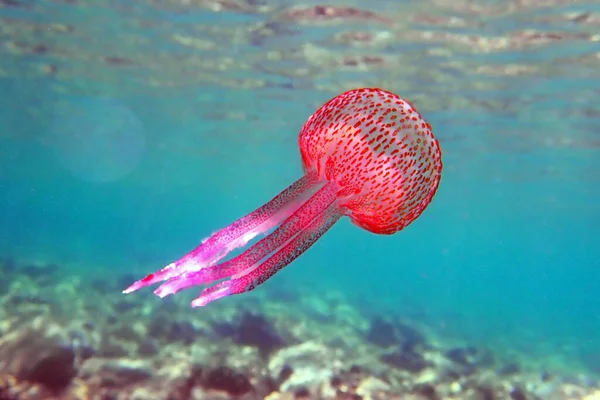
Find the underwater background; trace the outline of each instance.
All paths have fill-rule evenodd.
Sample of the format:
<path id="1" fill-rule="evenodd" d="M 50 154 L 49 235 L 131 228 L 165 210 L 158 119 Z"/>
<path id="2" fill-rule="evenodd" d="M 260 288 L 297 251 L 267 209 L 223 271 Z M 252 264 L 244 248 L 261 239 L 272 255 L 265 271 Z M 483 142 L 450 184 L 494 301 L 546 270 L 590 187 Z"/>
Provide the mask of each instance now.
<path id="1" fill-rule="evenodd" d="M 35 1 L 0 0 L 0 260 L 0 398 L 196 399 L 243 398 L 355 398 L 557 399 L 600 398 L 600 244 L 600 2 L 591 1 L 537 0 L 302 1 L 270 0 L 49 0 Z M 430 124 L 442 148 L 444 168 L 438 193 L 420 218 L 392 237 L 371 234 L 342 219 L 304 255 L 251 293 L 228 297 L 204 308 L 189 308 L 198 287 L 161 301 L 148 289 L 125 296 L 121 293 L 130 283 L 186 254 L 208 236 L 268 201 L 303 174 L 297 134 L 308 117 L 335 95 L 357 87 L 382 87 L 410 101 Z M 53 358 L 53 346 L 69 352 L 69 371 L 51 377 Z M 186 393 L 168 384 L 190 376 L 201 376 Z M 249 381 L 247 390 L 231 390 L 231 377 Z M 157 323 L 171 333 L 145 331 Z M 286 380 L 280 364 L 294 370 Z M 256 383 L 268 375 L 273 387 Z M 257 328 L 252 340 L 238 339 Z M 113 373 L 110 385 L 98 377 Z M 211 385 L 210 376 L 225 384 Z"/>

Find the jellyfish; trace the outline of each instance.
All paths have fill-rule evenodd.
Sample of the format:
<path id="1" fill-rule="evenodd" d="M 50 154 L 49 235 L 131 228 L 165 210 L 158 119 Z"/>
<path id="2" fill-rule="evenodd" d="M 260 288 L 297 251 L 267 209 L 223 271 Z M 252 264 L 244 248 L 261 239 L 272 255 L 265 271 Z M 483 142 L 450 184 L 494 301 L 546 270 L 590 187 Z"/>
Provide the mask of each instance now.
<path id="1" fill-rule="evenodd" d="M 390 235 L 400 231 L 420 216 L 435 195 L 440 181 L 442 168 L 441 149 L 428 124 L 409 102 L 390 92 L 377 88 L 361 88 L 348 91 L 329 100 L 309 118 L 300 131 L 299 143 L 304 175 L 264 205 L 207 238 L 195 249 L 180 259 L 134 283 L 122 293 L 129 293 L 159 282 L 165 282 L 153 292 L 161 298 L 187 288 L 219 282 L 204 289 L 192 303 L 192 307 L 204 306 L 210 302 L 228 296 L 251 291 L 296 259 L 308 249 L 342 217 L 348 216 L 353 224 L 375 234 Z M 219 262 L 233 250 L 245 246 L 258 235 L 266 235 L 240 254 L 224 262 Z"/>

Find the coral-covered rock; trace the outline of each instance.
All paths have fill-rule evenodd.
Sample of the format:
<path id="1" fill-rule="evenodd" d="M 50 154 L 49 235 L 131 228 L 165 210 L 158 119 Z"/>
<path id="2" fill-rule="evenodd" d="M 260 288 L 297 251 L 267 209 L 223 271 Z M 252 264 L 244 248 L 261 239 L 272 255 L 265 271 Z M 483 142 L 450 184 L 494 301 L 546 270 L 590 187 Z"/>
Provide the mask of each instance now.
<path id="1" fill-rule="evenodd" d="M 528 396 L 527 395 L 523 389 L 519 387 L 516 387 L 512 389 L 510 393 L 510 396 L 512 400 L 528 400 Z"/>
<path id="2" fill-rule="evenodd" d="M 59 266 L 55 264 L 29 264 L 20 266 L 20 272 L 26 274 L 32 279 L 39 284 L 43 286 L 56 281 L 58 276 L 60 276 L 59 271 Z"/>
<path id="3" fill-rule="evenodd" d="M 371 321 L 369 329 L 366 335 L 366 340 L 376 345 L 383 347 L 393 346 L 398 344 L 399 340 L 397 333 L 393 325 L 379 317 L 376 317 Z"/>
<path id="4" fill-rule="evenodd" d="M 510 376 L 515 375 L 521 372 L 521 368 L 518 363 L 514 362 L 511 362 L 504 365 L 500 368 L 497 371 L 500 376 Z"/>
<path id="5" fill-rule="evenodd" d="M 92 358 L 83 364 L 80 373 L 81 378 L 100 386 L 108 387 L 123 388 L 147 380 L 153 376 L 151 363 L 148 361 L 123 358 L 118 359 L 98 358 Z"/>
<path id="6" fill-rule="evenodd" d="M 203 387 L 207 389 L 222 391 L 227 393 L 232 396 L 240 396 L 253 390 L 253 387 L 248 378 L 243 373 L 234 370 L 226 366 L 222 366 L 204 370 L 201 377 L 200 382 Z"/>
<path id="7" fill-rule="evenodd" d="M 157 354 L 160 350 L 160 346 L 158 342 L 154 339 L 153 338 L 149 338 L 145 340 L 144 340 L 138 344 L 138 353 L 142 356 L 152 356 Z"/>
<path id="8" fill-rule="evenodd" d="M 412 350 L 425 343 L 425 337 L 416 329 L 407 324 L 398 322 L 394 323 L 387 321 L 380 317 L 374 317 L 371 321 L 368 331 L 366 335 L 366 340 L 381 347 L 399 346 L 407 350 Z"/>
<path id="9" fill-rule="evenodd" d="M 313 388 L 323 386 L 329 386 L 334 371 L 338 366 L 330 349 L 321 344 L 313 342 L 306 342 L 301 344 L 285 348 L 280 350 L 273 355 L 269 363 L 268 368 L 270 375 L 275 377 L 280 376 L 286 371 L 285 374 L 290 376 L 281 383 L 281 391 L 292 391 L 304 388 Z"/>
<path id="10" fill-rule="evenodd" d="M 362 380 L 358 385 L 356 389 L 356 395 L 366 399 L 371 398 L 382 398 L 390 389 L 390 385 L 380 379 L 373 377 L 369 376 Z"/>
<path id="11" fill-rule="evenodd" d="M 380 357 L 383 362 L 395 368 L 415 373 L 421 372 L 430 365 L 424 357 L 419 353 L 411 350 L 407 351 L 402 349 L 398 349 L 391 352 L 385 353 Z"/>
<path id="12" fill-rule="evenodd" d="M 195 328 L 193 324 L 188 321 L 172 321 L 168 326 L 168 332 L 166 337 L 168 341 L 175 342 L 180 342 L 186 345 L 192 344 L 196 339 L 200 332 Z"/>
<path id="13" fill-rule="evenodd" d="M 237 323 L 219 322 L 214 324 L 213 329 L 216 334 L 222 337 L 230 337 L 236 344 L 246 346 L 254 346 L 262 355 L 267 356 L 275 350 L 285 346 L 288 342 L 283 336 L 279 334 L 271 322 L 262 315 L 245 312 Z"/>
<path id="14" fill-rule="evenodd" d="M 0 374 L 0 399 L 5 400 L 19 400 L 18 397 L 19 390 L 17 380 L 13 376 L 5 374 Z"/>
<path id="15" fill-rule="evenodd" d="M 0 373 L 13 374 L 17 379 L 39 383 L 52 390 L 59 391 L 68 385 L 77 372 L 78 360 L 78 348 L 69 333 L 60 325 L 47 319 L 40 317 L 5 335 L 0 340 Z"/>
<path id="16" fill-rule="evenodd" d="M 257 314 L 245 313 L 240 322 L 235 338 L 237 343 L 243 345 L 255 346 L 262 354 L 269 354 L 274 350 L 283 347 L 286 343 L 282 336 L 278 334 L 272 324 L 263 316 Z"/>
<path id="17" fill-rule="evenodd" d="M 485 349 L 477 348 L 473 346 L 468 346 L 466 347 L 458 347 L 448 350 L 445 354 L 446 358 L 450 360 L 454 363 L 454 371 L 461 375 L 470 375 L 476 372 L 477 369 L 487 367 L 491 367 L 496 363 L 491 352 Z"/>

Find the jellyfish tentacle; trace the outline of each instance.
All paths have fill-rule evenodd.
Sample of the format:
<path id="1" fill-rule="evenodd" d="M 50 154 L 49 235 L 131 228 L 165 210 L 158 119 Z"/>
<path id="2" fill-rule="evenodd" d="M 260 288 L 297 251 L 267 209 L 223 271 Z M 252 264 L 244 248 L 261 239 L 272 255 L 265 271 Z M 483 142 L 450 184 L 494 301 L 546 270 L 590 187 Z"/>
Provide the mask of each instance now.
<path id="1" fill-rule="evenodd" d="M 129 293 L 150 285 L 184 274 L 212 266 L 234 249 L 244 246 L 257 235 L 266 233 L 274 227 L 279 225 L 285 218 L 299 208 L 319 182 L 317 173 L 308 173 L 277 195 L 270 201 L 251 213 L 239 219 L 228 226 L 218 231 L 204 241 L 195 249 L 180 259 L 134 283 L 122 292 Z"/>
<path id="2" fill-rule="evenodd" d="M 298 234 L 269 258 L 261 264 L 244 275 L 217 284 L 204 290 L 199 297 L 192 302 L 192 307 L 204 306 L 209 303 L 220 298 L 231 295 L 244 293 L 254 289 L 271 277 L 280 270 L 292 262 L 309 248 L 326 232 L 337 222 L 342 215 L 337 205 L 333 202 L 322 214 L 315 216 L 305 229 Z"/>
<path id="3" fill-rule="evenodd" d="M 210 283 L 217 280 L 230 277 L 235 278 L 240 277 L 249 273 L 258 266 L 258 263 L 270 254 L 287 243 L 295 236 L 309 225 L 315 216 L 322 213 L 336 200 L 338 189 L 336 185 L 328 184 L 323 187 L 286 219 L 274 232 L 261 240 L 238 256 L 228 261 L 205 268 L 201 270 L 174 277 L 156 289 L 154 293 L 161 298 L 170 294 L 174 294 L 183 289 L 193 286 Z"/>

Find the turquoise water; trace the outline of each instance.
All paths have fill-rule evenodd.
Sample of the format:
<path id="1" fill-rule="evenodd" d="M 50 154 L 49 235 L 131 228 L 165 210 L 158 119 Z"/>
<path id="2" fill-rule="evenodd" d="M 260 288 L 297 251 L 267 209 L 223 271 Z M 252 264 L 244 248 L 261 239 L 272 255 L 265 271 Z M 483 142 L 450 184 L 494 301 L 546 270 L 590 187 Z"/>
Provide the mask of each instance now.
<path id="1" fill-rule="evenodd" d="M 391 19 L 385 22 L 369 16 L 332 18 L 286 18 L 289 1 L 235 2 L 237 9 L 209 2 L 186 6 L 170 2 L 106 2 L 72 3 L 47 1 L 0 8 L 0 251 L 3 256 L 60 263 L 65 274 L 101 275 L 108 281 L 126 273 L 142 276 L 180 257 L 213 232 L 265 203 L 302 174 L 296 136 L 305 120 L 324 102 L 345 90 L 362 86 L 381 86 L 411 100 L 431 126 L 443 149 L 444 170 L 438 194 L 422 216 L 402 232 L 387 238 L 370 234 L 342 220 L 301 258 L 256 290 L 272 294 L 275 303 L 280 292 L 341 292 L 372 313 L 417 315 L 446 337 L 465 339 L 509 351 L 520 351 L 566 370 L 600 373 L 600 319 L 599 315 L 600 247 L 598 243 L 600 176 L 599 5 L 582 2 L 567 4 L 503 3 L 405 2 L 378 1 L 362 8 Z M 372 34 L 370 41 L 345 42 L 339 35 L 358 31 Z M 220 300 L 243 305 L 246 294 Z M 154 301 L 149 290 L 134 294 Z M 92 146 L 81 147 L 82 137 Z"/>

